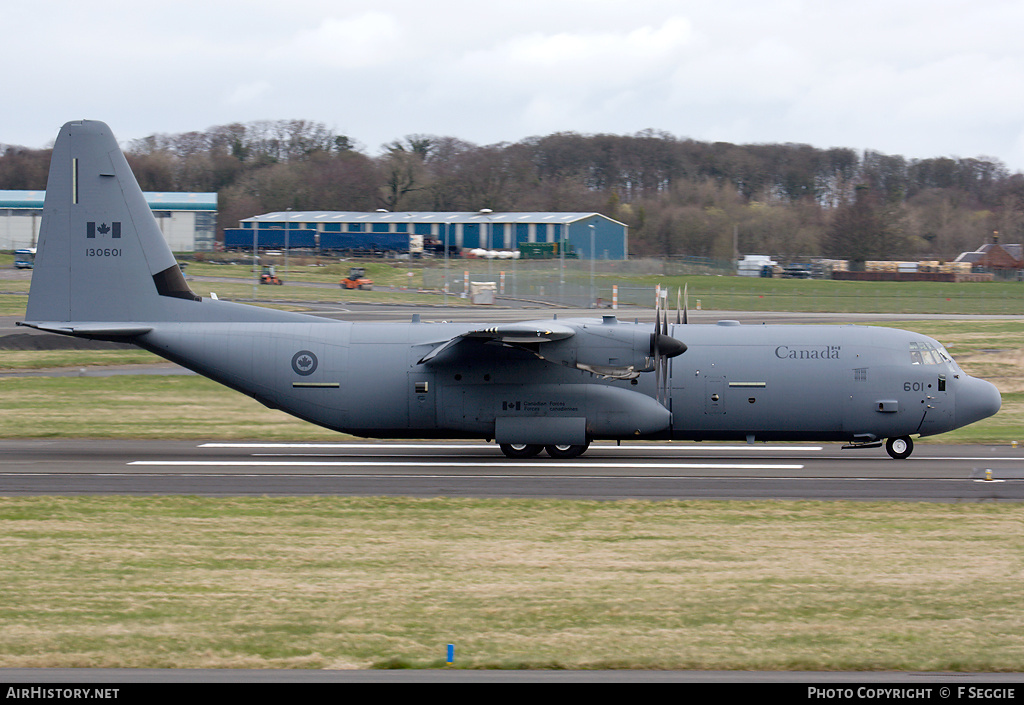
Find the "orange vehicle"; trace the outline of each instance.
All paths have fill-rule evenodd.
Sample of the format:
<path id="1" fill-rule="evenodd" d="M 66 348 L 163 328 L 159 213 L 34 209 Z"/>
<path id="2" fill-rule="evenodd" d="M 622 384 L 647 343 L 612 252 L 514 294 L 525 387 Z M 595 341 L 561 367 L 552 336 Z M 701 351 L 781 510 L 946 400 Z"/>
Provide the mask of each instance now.
<path id="1" fill-rule="evenodd" d="M 268 284 L 279 285 L 283 284 L 282 280 L 276 275 L 275 268 L 272 266 L 264 266 L 262 272 L 260 279 L 260 284 Z"/>
<path id="2" fill-rule="evenodd" d="M 340 286 L 345 289 L 350 289 L 371 290 L 373 287 L 373 281 L 365 276 L 365 268 L 354 267 L 350 269 L 349 275 L 340 281 Z"/>

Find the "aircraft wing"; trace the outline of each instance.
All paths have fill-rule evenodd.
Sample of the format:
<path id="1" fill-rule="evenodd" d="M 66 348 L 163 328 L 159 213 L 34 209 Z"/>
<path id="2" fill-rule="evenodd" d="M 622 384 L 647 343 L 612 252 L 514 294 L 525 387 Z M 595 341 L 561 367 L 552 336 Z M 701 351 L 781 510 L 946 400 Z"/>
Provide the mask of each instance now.
<path id="1" fill-rule="evenodd" d="M 481 339 L 509 345 L 518 345 L 556 341 L 572 337 L 577 333 L 574 328 L 549 321 L 540 322 L 515 322 L 467 331 L 449 340 L 441 342 L 420 360 L 418 364 L 423 364 L 433 359 L 445 350 L 467 339 Z"/>

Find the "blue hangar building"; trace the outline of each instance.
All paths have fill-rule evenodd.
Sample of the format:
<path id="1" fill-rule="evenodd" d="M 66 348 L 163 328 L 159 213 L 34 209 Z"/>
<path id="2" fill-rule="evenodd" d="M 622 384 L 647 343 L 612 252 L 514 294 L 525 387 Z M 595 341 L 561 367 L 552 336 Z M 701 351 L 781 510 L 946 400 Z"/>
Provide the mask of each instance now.
<path id="1" fill-rule="evenodd" d="M 628 259 L 628 229 L 626 225 L 598 213 L 564 212 L 404 212 L 286 211 L 255 216 L 240 221 L 240 229 L 225 229 L 225 245 L 251 246 L 255 235 L 259 247 L 308 247 L 324 249 L 346 249 L 346 242 L 367 241 L 378 235 L 381 242 L 400 243 L 401 247 L 379 248 L 407 250 L 414 239 L 432 240 L 459 249 L 513 250 L 523 243 L 553 243 L 567 238 L 579 259 Z"/>

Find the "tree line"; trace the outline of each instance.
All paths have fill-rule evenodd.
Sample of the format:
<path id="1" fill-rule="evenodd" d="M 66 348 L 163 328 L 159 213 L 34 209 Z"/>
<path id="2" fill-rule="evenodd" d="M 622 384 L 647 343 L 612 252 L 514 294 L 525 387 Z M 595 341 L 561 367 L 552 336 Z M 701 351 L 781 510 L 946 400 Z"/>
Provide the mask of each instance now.
<path id="1" fill-rule="evenodd" d="M 648 129 L 632 135 L 560 133 L 482 147 L 454 137 L 414 134 L 391 141 L 374 157 L 348 138 L 313 120 L 239 122 L 181 134 L 156 134 L 128 143 L 125 154 L 144 191 L 217 192 L 221 227 L 235 227 L 240 219 L 271 211 L 295 210 L 552 211 L 598 212 L 629 225 L 631 254 L 657 256 L 688 255 L 729 259 L 735 251 L 785 257 L 822 256 L 859 262 L 874 259 L 952 259 L 962 251 L 973 250 L 999 232 L 1002 242 L 1024 242 L 1024 175 L 1010 172 L 998 159 L 941 157 L 920 159 L 842 148 L 822 149 L 803 144 L 737 144 L 702 142 Z M 8 146 L 0 150 L 0 189 L 44 189 L 50 151 Z"/>

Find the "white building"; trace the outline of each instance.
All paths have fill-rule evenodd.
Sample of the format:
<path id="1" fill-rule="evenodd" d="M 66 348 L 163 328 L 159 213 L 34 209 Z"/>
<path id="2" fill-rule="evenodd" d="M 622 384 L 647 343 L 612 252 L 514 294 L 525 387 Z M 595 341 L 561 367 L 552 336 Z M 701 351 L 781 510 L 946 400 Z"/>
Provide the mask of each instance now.
<path id="1" fill-rule="evenodd" d="M 217 193 L 178 193 L 146 192 L 144 195 L 158 222 L 165 238 L 173 251 L 213 251 L 216 231 Z M 38 241 L 45 191 L 0 190 L 0 250 L 12 250 L 35 247 Z"/>

